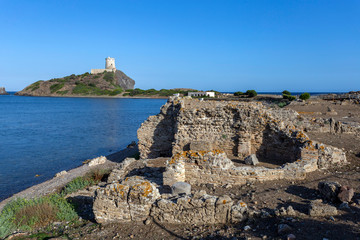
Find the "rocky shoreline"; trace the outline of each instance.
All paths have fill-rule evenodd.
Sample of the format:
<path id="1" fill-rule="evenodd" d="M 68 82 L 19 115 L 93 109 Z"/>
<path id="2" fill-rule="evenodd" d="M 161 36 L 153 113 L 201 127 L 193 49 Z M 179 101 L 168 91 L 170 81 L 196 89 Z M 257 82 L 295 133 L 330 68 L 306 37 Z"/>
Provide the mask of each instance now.
<path id="1" fill-rule="evenodd" d="M 7 93 L 4 87 L 0 87 L 0 95 L 9 95 L 9 93 Z"/>

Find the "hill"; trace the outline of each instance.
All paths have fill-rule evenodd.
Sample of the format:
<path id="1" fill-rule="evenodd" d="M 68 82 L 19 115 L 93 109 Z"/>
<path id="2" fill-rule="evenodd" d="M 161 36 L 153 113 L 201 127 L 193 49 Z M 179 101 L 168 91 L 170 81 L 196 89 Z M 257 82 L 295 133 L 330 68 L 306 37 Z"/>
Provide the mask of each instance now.
<path id="1" fill-rule="evenodd" d="M 124 90 L 133 89 L 136 82 L 118 69 L 116 72 L 105 72 L 97 74 L 90 74 L 87 72 L 83 74 L 79 75 L 72 74 L 72 75 L 61 78 L 57 78 L 46 81 L 40 80 L 28 86 L 24 89 L 16 93 L 16 95 L 27 96 L 115 96 L 121 94 Z"/>

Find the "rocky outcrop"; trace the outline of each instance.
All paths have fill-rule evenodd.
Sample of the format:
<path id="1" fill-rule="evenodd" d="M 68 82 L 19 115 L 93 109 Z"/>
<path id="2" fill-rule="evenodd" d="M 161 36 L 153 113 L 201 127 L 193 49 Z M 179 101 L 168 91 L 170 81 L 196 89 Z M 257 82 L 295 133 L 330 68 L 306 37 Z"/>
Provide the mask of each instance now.
<path id="1" fill-rule="evenodd" d="M 6 92 L 4 87 L 0 87 L 0 95 L 8 95 L 10 94 Z"/>
<path id="2" fill-rule="evenodd" d="M 119 70 L 116 70 L 115 74 L 115 78 L 116 84 L 120 86 L 121 88 L 125 90 L 130 89 L 134 89 L 135 83 L 135 81 L 126 75 L 126 74 Z"/>

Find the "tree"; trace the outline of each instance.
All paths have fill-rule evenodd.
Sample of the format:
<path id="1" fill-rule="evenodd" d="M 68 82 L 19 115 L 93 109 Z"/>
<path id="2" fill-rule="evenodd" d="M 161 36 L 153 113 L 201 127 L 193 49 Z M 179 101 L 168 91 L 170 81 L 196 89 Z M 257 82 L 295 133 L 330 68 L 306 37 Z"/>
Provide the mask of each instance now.
<path id="1" fill-rule="evenodd" d="M 284 95 L 291 95 L 291 93 L 289 91 L 285 90 L 281 93 Z"/>
<path id="2" fill-rule="evenodd" d="M 257 92 L 254 90 L 247 90 L 245 94 L 249 96 L 247 97 L 251 97 L 249 98 L 257 96 Z"/>
<path id="3" fill-rule="evenodd" d="M 238 91 L 234 93 L 234 96 L 239 96 L 243 95 L 243 92 L 239 91 Z"/>
<path id="4" fill-rule="evenodd" d="M 304 93 L 302 93 L 299 98 L 303 100 L 306 100 L 310 98 L 310 94 L 306 92 Z"/>

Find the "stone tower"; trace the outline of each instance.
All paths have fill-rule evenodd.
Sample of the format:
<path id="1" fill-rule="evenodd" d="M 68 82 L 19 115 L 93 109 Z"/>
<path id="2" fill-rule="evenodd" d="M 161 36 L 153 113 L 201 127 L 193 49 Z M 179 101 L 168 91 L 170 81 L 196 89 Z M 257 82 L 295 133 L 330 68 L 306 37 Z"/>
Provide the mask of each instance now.
<path id="1" fill-rule="evenodd" d="M 107 69 L 116 70 L 115 63 L 115 58 L 108 57 L 104 60 L 106 60 L 105 68 Z"/>

